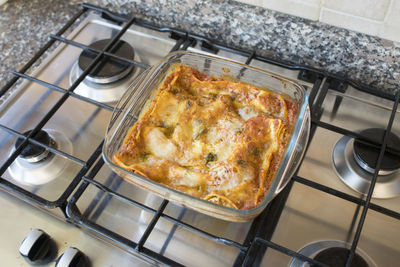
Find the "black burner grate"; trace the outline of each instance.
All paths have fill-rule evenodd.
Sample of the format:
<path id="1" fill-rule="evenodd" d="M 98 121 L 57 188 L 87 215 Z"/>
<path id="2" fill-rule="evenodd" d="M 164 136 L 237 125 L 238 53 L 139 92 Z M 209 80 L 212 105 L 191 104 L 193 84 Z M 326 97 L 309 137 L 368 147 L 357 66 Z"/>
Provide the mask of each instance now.
<path id="1" fill-rule="evenodd" d="M 179 50 L 185 50 L 199 41 L 202 48 L 209 52 L 215 53 L 219 50 L 224 50 L 247 57 L 247 65 L 254 59 L 294 70 L 300 70 L 299 78 L 314 84 L 308 91 L 312 117 L 312 126 L 310 140 L 318 127 L 341 134 L 356 137 L 363 141 L 375 144 L 372 140 L 355 132 L 321 121 L 322 108 L 328 89 L 335 90 L 343 93 L 348 85 L 367 93 L 393 101 L 393 106 L 390 119 L 380 148 L 376 166 L 379 171 L 400 98 L 400 89 L 395 96 L 386 94 L 372 87 L 363 85 L 349 79 L 306 66 L 297 65 L 287 62 L 260 56 L 254 51 L 239 49 L 222 44 L 192 33 L 170 28 L 156 26 L 139 19 L 113 13 L 99 7 L 83 4 L 82 9 L 58 32 L 54 35 L 50 35 L 50 41 L 18 72 L 13 72 L 15 77 L 0 90 L 0 98 L 20 79 L 25 79 L 62 93 L 63 95 L 59 100 L 27 136 L 1 124 L 0 128 L 17 137 L 21 140 L 14 153 L 0 167 L 0 175 L 4 175 L 5 171 L 29 144 L 33 144 L 65 157 L 81 165 L 81 169 L 66 189 L 56 201 L 49 201 L 14 184 L 1 177 L 0 185 L 2 189 L 17 195 L 35 205 L 45 209 L 61 209 L 69 222 L 79 225 L 91 230 L 99 235 L 109 239 L 119 246 L 135 251 L 144 257 L 163 264 L 179 266 L 183 265 L 145 247 L 146 241 L 159 219 L 162 218 L 201 236 L 224 245 L 235 247 L 240 251 L 233 266 L 248 266 L 259 265 L 266 249 L 270 248 L 290 256 L 298 258 L 315 266 L 326 266 L 323 264 L 270 241 L 283 208 L 292 188 L 293 183 L 299 183 L 354 203 L 362 207 L 361 215 L 357 225 L 347 261 L 345 266 L 351 266 L 363 227 L 368 208 L 399 220 L 400 214 L 392 210 L 371 203 L 371 199 L 378 173 L 374 172 L 372 181 L 366 199 L 355 197 L 296 175 L 289 184 L 252 223 L 244 242 L 240 243 L 208 233 L 179 219 L 163 214 L 168 203 L 165 199 L 157 209 L 149 207 L 116 192 L 105 185 L 93 180 L 104 164 L 101 156 L 102 142 L 88 160 L 84 161 L 50 146 L 38 142 L 33 138 L 69 97 L 77 98 L 111 111 L 112 107 L 74 93 L 74 90 L 97 65 L 101 63 L 105 56 L 144 70 L 149 66 L 131 59 L 121 57 L 110 52 L 119 41 L 121 37 L 133 24 L 162 32 L 168 32 L 176 41 L 172 51 Z M 89 185 L 95 186 L 102 191 L 127 203 L 154 214 L 150 223 L 137 243 L 97 224 L 81 214 L 76 207 L 76 203 Z M 74 83 L 66 90 L 25 74 L 25 72 L 57 41 L 90 51 L 96 56 Z M 63 33 L 67 30 L 83 15 L 90 11 L 98 12 L 105 18 L 124 26 L 108 43 L 102 50 L 87 46 L 62 37 Z M 333 109 L 337 110 L 342 99 L 338 95 Z"/>

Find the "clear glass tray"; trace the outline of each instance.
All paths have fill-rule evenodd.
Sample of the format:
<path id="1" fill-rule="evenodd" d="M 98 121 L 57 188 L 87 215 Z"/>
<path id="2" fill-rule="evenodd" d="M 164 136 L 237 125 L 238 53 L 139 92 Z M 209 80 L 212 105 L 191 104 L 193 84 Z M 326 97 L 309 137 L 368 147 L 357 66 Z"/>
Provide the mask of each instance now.
<path id="1" fill-rule="evenodd" d="M 128 181 L 143 189 L 191 209 L 225 220 L 240 222 L 247 221 L 259 215 L 267 205 L 287 184 L 294 173 L 304 153 L 310 129 L 310 114 L 308 104 L 308 97 L 303 87 L 297 83 L 273 73 L 218 57 L 183 51 L 178 51 L 169 54 L 159 64 L 144 72 L 131 84 L 115 108 L 109 123 L 103 148 L 103 158 L 113 171 Z M 241 81 L 288 96 L 297 103 L 299 112 L 292 137 L 275 178 L 263 202 L 255 208 L 248 210 L 239 210 L 215 204 L 172 189 L 120 167 L 113 162 L 113 157 L 120 149 L 129 131 L 139 117 L 142 110 L 145 106 L 155 95 L 154 93 L 162 82 L 172 65 L 178 63 L 191 66 L 205 73 L 216 76 L 226 76 L 227 69 L 229 69 L 229 75 Z"/>

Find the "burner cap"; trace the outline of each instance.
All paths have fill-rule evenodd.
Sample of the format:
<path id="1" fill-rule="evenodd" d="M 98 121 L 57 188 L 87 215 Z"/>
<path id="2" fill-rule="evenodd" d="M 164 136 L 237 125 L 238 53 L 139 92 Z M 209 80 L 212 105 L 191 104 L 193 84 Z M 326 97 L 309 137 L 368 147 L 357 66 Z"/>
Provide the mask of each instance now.
<path id="1" fill-rule="evenodd" d="M 380 151 L 380 147 L 375 147 L 371 145 L 363 143 L 358 139 L 355 139 L 353 147 L 354 147 L 354 156 L 357 163 L 365 170 L 373 174 L 376 167 L 376 162 Z M 400 168 L 400 157 L 389 152 L 385 152 L 381 165 L 379 175 L 389 174 L 395 171 Z M 385 132 L 385 129 L 374 128 L 370 128 L 360 132 L 361 135 L 377 143 L 382 143 Z M 390 132 L 387 144 L 387 148 L 391 148 L 395 149 L 400 147 L 400 138 L 394 134 Z"/>
<path id="2" fill-rule="evenodd" d="M 91 82 L 104 84 L 114 82 L 123 78 L 131 72 L 133 68 L 133 66 L 127 62 L 105 56 L 103 58 L 97 66 L 93 68 L 91 72 L 85 78 Z M 118 56 L 130 59 L 134 59 L 134 50 L 131 45 L 126 42 L 120 39 L 114 46 L 114 48 L 109 52 Z M 83 50 L 79 57 L 78 64 L 81 71 L 84 71 L 92 62 L 97 55 L 97 53 L 92 52 L 89 50 Z M 94 42 L 88 46 L 95 49 L 103 50 L 107 44 L 112 40 L 110 39 L 105 39 Z"/>
<path id="3" fill-rule="evenodd" d="M 321 240 L 309 244 L 299 250 L 299 253 L 305 256 L 325 264 L 329 266 L 339 266 L 337 267 L 345 266 L 347 259 L 349 251 L 350 250 L 346 248 L 350 245 L 342 241 L 336 240 Z M 354 256 L 352 262 L 351 266 L 370 267 L 376 267 L 376 264 L 370 259 L 368 255 L 359 248 L 357 248 Z M 302 260 L 298 258 L 294 257 L 291 261 L 289 265 L 291 267 L 300 267 L 309 266 L 309 264 Z"/>
<path id="4" fill-rule="evenodd" d="M 314 258 L 314 260 L 315 260 L 328 265 L 329 266 L 338 266 L 336 267 L 346 266 L 346 262 L 348 257 L 349 249 L 340 247 L 330 247 L 332 248 L 327 248 L 319 252 Z M 354 256 L 350 266 L 353 267 L 367 267 L 369 266 L 367 262 L 359 255 L 356 253 Z"/>
<path id="5" fill-rule="evenodd" d="M 32 186 L 41 185 L 52 181 L 60 177 L 65 177 L 60 174 L 63 174 L 70 162 L 71 161 L 64 157 L 51 152 L 36 145 L 29 144 L 25 149 L 29 151 L 28 146 L 31 146 L 31 151 L 42 151 L 42 154 L 28 153 L 33 157 L 29 158 L 23 158 L 21 155 L 15 159 L 13 163 L 9 166 L 8 171 L 9 174 L 15 181 L 24 185 Z M 71 141 L 63 133 L 50 129 L 46 129 L 41 131 L 35 136 L 35 140 L 43 143 L 50 138 L 50 147 L 55 148 L 68 154 L 72 155 L 73 151 L 73 147 Z M 15 145 L 16 147 L 23 142 L 23 137 L 17 140 Z M 14 153 L 15 149 L 11 149 L 9 152 L 11 156 Z M 29 134 L 30 130 L 24 134 Z"/>
<path id="6" fill-rule="evenodd" d="M 44 148 L 34 144 L 30 143 L 27 144 L 27 145 L 22 151 L 19 156 L 24 159 L 25 159 L 30 162 L 37 162 L 42 160 L 48 157 L 51 153 Z M 41 130 L 32 138 L 35 140 L 39 142 L 48 146 L 51 146 L 54 142 L 46 131 L 42 130 Z M 16 142 L 15 143 L 15 149 L 25 140 L 22 138 L 18 138 Z M 31 133 L 32 130 L 30 130 L 23 133 L 26 137 L 27 136 Z"/>
<path id="7" fill-rule="evenodd" d="M 334 169 L 339 177 L 346 185 L 360 193 L 364 194 L 368 193 L 373 175 L 360 166 L 360 163 L 358 163 L 354 154 L 354 139 L 348 136 L 342 136 L 335 145 L 332 156 Z M 377 198 L 391 198 L 400 195 L 400 172 L 395 171 L 391 173 L 384 172 L 388 175 L 379 175 L 377 178 L 372 197 Z M 382 170 L 378 173 L 382 174 Z"/>

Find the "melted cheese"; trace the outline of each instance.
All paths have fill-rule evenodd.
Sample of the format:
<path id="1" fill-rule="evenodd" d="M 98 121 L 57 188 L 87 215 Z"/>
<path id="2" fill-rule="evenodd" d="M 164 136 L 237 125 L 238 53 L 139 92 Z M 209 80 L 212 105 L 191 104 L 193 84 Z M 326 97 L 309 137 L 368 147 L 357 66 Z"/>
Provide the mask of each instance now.
<path id="1" fill-rule="evenodd" d="M 255 110 L 254 108 L 248 106 L 244 106 L 246 107 L 238 108 L 238 112 L 239 114 L 243 120 L 247 121 L 247 120 L 259 115 L 260 113 Z"/>
<path id="2" fill-rule="evenodd" d="M 114 157 L 114 163 L 164 185 L 211 202 L 237 209 L 252 209 L 262 202 L 275 175 L 290 137 L 287 133 L 292 131 L 294 119 L 287 116 L 295 116 L 298 111 L 287 108 L 295 109 L 296 105 L 276 94 L 242 82 L 229 81 L 207 75 L 187 66 L 179 65 L 168 75 L 158 89 L 157 94 L 148 108 L 132 128 L 125 140 L 121 149 Z"/>
<path id="3" fill-rule="evenodd" d="M 151 153 L 156 156 L 164 159 L 173 160 L 177 155 L 177 147 L 173 144 L 171 140 L 167 138 L 164 134 L 159 128 L 155 127 L 150 129 L 145 137 L 145 141 L 146 147 L 150 153 Z"/>

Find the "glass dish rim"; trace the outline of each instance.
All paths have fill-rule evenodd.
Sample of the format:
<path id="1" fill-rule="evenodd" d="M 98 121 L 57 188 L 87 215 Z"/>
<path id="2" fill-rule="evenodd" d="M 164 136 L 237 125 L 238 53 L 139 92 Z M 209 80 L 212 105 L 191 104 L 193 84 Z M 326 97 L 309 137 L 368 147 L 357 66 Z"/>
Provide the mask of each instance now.
<path id="1" fill-rule="evenodd" d="M 117 169 L 128 175 L 140 180 L 145 183 L 150 183 L 152 187 L 156 187 L 160 192 L 164 191 L 164 195 L 177 195 L 182 199 L 186 198 L 192 201 L 198 202 L 198 207 L 211 206 L 213 211 L 221 210 L 226 213 L 242 215 L 247 215 L 256 214 L 263 210 L 274 197 L 277 193 L 275 192 L 279 183 L 282 179 L 275 178 L 282 176 L 287 167 L 287 163 L 294 151 L 297 140 L 304 122 L 305 117 L 309 111 L 308 106 L 308 95 L 304 87 L 296 81 L 273 72 L 248 65 L 229 59 L 222 57 L 188 51 L 183 51 L 179 50 L 170 53 L 163 58 L 160 62 L 144 72 L 148 71 L 143 78 L 145 79 L 136 86 L 136 90 L 144 90 L 147 84 L 157 76 L 158 70 L 166 64 L 169 64 L 171 59 L 179 56 L 183 56 L 187 55 L 191 56 L 208 58 L 215 61 L 219 61 L 251 70 L 266 74 L 272 78 L 280 80 L 290 84 L 303 94 L 302 98 L 303 102 L 300 107 L 296 123 L 288 146 L 279 168 L 273 180 L 263 201 L 253 208 L 244 210 L 231 208 L 221 205 L 199 198 L 190 195 L 180 191 L 173 189 L 130 171 L 117 165 L 106 155 L 107 143 L 110 127 L 110 122 L 106 130 L 105 141 L 102 148 L 102 156 L 106 164 L 113 168 Z M 113 111 L 112 119 L 116 110 L 119 105 L 116 105 Z M 186 206 L 183 202 L 179 204 Z M 130 106 L 124 108 L 128 110 Z M 116 116 L 121 116 L 122 112 Z M 123 95 L 120 101 L 124 99 Z M 133 88 L 129 88 L 128 91 Z M 151 190 L 145 190 L 151 192 Z M 168 199 L 169 197 L 163 197 Z M 173 200 L 171 202 L 177 202 Z"/>

